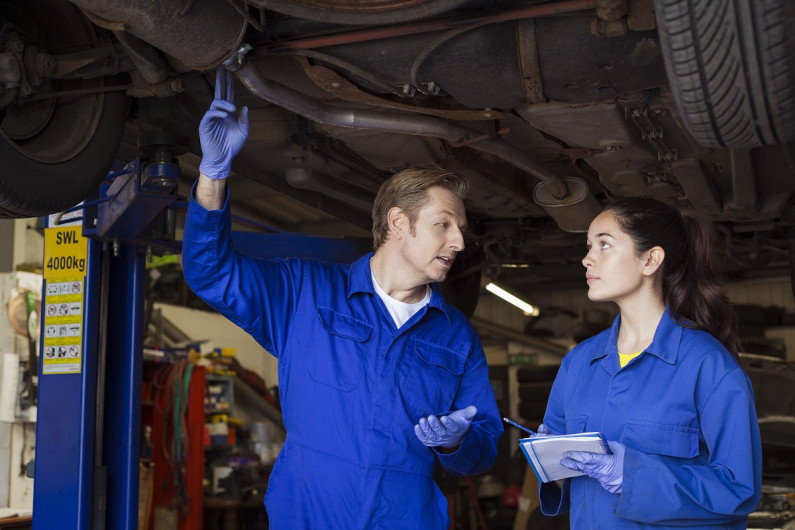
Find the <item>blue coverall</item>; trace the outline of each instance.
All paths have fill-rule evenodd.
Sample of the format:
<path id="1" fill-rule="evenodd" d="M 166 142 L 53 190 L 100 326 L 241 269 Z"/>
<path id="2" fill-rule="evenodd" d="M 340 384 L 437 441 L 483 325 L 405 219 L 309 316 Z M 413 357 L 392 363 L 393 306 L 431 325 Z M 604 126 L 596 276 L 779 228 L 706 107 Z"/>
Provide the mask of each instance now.
<path id="1" fill-rule="evenodd" d="M 542 484 L 539 489 L 542 512 L 551 516 L 569 511 L 572 529 L 675 528 L 747 528 L 747 515 L 756 509 L 761 495 L 761 443 L 751 383 L 739 364 L 719 342 L 707 332 L 682 327 L 666 309 L 650 346 L 620 370 L 617 345 L 620 314 L 609 329 L 579 344 L 565 356 L 550 395 L 544 421 L 552 433 L 602 432 L 607 440 L 619 441 L 627 447 L 623 467 L 623 493 L 609 494 L 597 480 L 583 476 L 565 480 L 562 489 L 555 483 Z"/>
<path id="2" fill-rule="evenodd" d="M 497 443 L 503 429 L 488 375 L 486 360 L 476 332 L 464 316 L 445 301 L 434 284 L 429 304 L 398 329 L 372 285 L 369 253 L 349 266 L 294 259 L 256 260 L 237 253 L 231 244 L 229 202 L 219 211 L 208 211 L 191 199 L 183 238 L 183 264 L 186 280 L 193 290 L 215 309 L 252 335 L 266 350 L 278 358 L 278 380 L 286 440 L 269 480 L 265 501 L 271 527 L 295 529 L 444 529 L 448 528 L 447 502 L 432 478 L 435 459 L 452 475 L 468 475 L 482 473 L 494 463 Z M 444 455 L 421 444 L 412 429 L 421 417 L 453 411 L 474 404 L 478 411 L 458 450 Z"/>

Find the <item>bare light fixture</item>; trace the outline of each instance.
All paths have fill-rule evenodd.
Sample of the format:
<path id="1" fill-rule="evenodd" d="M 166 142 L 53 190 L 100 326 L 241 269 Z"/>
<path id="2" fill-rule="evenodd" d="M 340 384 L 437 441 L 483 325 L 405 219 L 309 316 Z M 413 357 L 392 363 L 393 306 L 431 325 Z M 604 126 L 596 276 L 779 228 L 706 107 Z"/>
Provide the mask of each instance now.
<path id="1" fill-rule="evenodd" d="M 486 290 L 499 297 L 522 310 L 526 316 L 539 316 L 539 308 L 524 301 L 493 283 L 488 283 L 485 287 Z"/>

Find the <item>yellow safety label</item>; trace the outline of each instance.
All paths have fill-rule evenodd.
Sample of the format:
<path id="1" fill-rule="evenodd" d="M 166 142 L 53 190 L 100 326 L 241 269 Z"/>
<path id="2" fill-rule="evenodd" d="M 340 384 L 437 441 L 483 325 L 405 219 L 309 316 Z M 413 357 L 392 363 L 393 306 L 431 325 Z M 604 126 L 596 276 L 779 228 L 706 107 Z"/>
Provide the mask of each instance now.
<path id="1" fill-rule="evenodd" d="M 44 264 L 43 277 L 48 280 L 55 279 L 66 279 L 85 276 L 87 261 L 87 241 L 82 235 L 80 226 L 66 226 L 45 229 L 44 254 Z"/>
<path id="2" fill-rule="evenodd" d="M 82 350 L 84 303 L 84 277 L 76 277 L 57 281 L 51 280 L 46 281 L 44 302 L 42 306 L 43 312 L 43 335 L 42 374 L 71 374 L 81 372 L 83 354 Z"/>

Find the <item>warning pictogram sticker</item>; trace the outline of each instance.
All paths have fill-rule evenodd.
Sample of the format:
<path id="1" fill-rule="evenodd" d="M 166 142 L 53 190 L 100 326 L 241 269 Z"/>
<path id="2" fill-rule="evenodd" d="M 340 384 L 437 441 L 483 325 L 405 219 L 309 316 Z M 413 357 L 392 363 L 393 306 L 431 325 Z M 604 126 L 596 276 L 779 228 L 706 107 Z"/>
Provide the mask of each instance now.
<path id="1" fill-rule="evenodd" d="M 44 304 L 43 343 L 42 374 L 60 374 L 79 373 L 82 368 L 82 351 L 85 278 L 76 278 L 62 277 L 56 273 L 53 279 L 47 279 Z M 62 237 L 67 243 L 74 243 L 74 236 Z"/>

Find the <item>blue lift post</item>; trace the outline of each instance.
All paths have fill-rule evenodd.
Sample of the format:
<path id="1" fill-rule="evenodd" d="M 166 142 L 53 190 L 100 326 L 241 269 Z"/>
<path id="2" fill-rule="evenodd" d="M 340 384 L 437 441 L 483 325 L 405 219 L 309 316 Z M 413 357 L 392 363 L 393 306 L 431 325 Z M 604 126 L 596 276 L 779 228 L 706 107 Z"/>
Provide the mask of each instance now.
<path id="1" fill-rule="evenodd" d="M 141 399 L 143 356 L 145 274 L 145 255 L 141 248 L 122 244 L 117 255 L 109 258 L 107 349 L 105 377 L 104 452 L 104 461 L 107 467 L 107 528 L 115 530 L 130 530 L 138 528 L 138 503 L 141 424 Z"/>
<path id="2" fill-rule="evenodd" d="M 94 441 L 96 432 L 97 340 L 99 290 L 100 243 L 82 238 L 80 223 L 69 223 L 62 227 L 49 226 L 49 219 L 45 234 L 45 264 L 42 307 L 37 423 L 36 440 L 33 526 L 34 530 L 69 529 L 81 530 L 91 528 L 95 489 L 94 479 L 95 467 Z M 74 318 L 57 314 L 66 303 L 66 312 L 80 304 L 80 311 L 71 310 Z M 76 322 L 80 322 L 80 333 L 76 340 L 69 330 Z M 72 257 L 70 267 L 61 267 L 61 258 Z M 80 347 L 71 354 L 67 351 L 74 345 Z"/>
<path id="3" fill-rule="evenodd" d="M 137 529 L 138 470 L 140 439 L 140 393 L 141 389 L 144 288 L 144 253 L 131 246 L 121 245 L 113 257 L 101 241 L 86 239 L 87 254 L 85 275 L 64 280 L 58 277 L 45 280 L 43 306 L 74 307 L 79 303 L 83 304 L 79 341 L 47 339 L 48 326 L 57 330 L 77 326 L 76 318 L 43 319 L 42 352 L 55 351 L 54 358 L 42 355 L 40 367 L 35 468 L 33 528 L 37 530 Z M 85 287 L 82 297 L 69 294 L 54 294 L 64 286 L 75 285 L 81 281 Z M 73 358 L 67 353 L 65 359 L 72 363 L 59 363 L 58 349 L 80 346 Z M 49 227 L 63 234 L 80 234 L 79 230 L 67 227 Z"/>
<path id="4" fill-rule="evenodd" d="M 38 530 L 131 530 L 138 527 L 138 485 L 140 442 L 140 406 L 144 309 L 145 253 L 148 244 L 134 240 L 141 230 L 176 197 L 177 165 L 169 163 L 147 165 L 140 157 L 102 187 L 100 199 L 91 207 L 86 207 L 79 221 L 66 222 L 59 216 L 50 216 L 45 231 L 44 298 L 41 331 L 36 452 L 34 470 L 33 529 Z"/>

